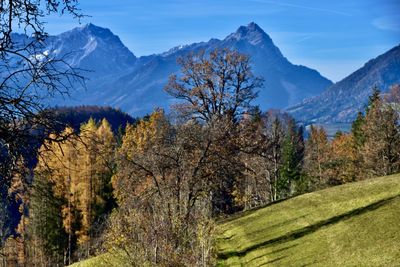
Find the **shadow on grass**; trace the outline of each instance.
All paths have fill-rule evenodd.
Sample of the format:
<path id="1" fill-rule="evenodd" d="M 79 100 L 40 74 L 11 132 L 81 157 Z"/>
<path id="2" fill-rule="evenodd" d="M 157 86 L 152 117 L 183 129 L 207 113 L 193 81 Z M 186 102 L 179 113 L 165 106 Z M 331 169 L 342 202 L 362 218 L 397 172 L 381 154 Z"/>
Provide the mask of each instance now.
<path id="1" fill-rule="evenodd" d="M 289 249 L 297 246 L 297 244 L 292 244 L 294 245 L 286 246 L 286 247 L 275 250 L 268 253 L 263 254 L 259 256 L 252 258 L 248 263 L 252 262 L 258 259 L 266 256 L 275 254 L 281 252 L 282 252 Z M 281 257 L 276 259 L 275 259 L 269 262 L 267 263 L 269 263 L 280 260 L 286 257 Z"/>
<path id="2" fill-rule="evenodd" d="M 354 216 L 360 215 L 377 209 L 382 206 L 399 197 L 399 195 L 381 200 L 372 203 L 366 206 L 355 209 L 350 211 L 330 218 L 297 230 L 288 233 L 279 237 L 268 240 L 259 244 L 255 244 L 240 251 L 223 253 L 218 253 L 218 259 L 224 260 L 234 256 L 241 257 L 253 250 L 273 245 L 290 241 L 295 240 L 304 236 L 312 233 L 316 231 L 325 226 L 328 226 L 351 218 Z"/>
<path id="3" fill-rule="evenodd" d="M 265 228 L 261 228 L 261 229 L 252 233 L 252 234 L 256 234 L 258 232 L 262 232 L 270 230 L 268 229 L 273 229 L 278 227 L 282 227 L 289 224 L 297 221 L 300 219 L 307 217 L 310 214 L 305 214 L 288 220 L 271 225 Z M 225 236 L 219 239 L 223 240 L 229 240 L 236 236 L 233 234 L 229 236 Z"/>
<path id="4" fill-rule="evenodd" d="M 286 256 L 282 256 L 280 257 L 279 257 L 275 259 L 269 261 L 264 264 L 270 264 L 281 260 L 285 258 L 286 258 Z"/>

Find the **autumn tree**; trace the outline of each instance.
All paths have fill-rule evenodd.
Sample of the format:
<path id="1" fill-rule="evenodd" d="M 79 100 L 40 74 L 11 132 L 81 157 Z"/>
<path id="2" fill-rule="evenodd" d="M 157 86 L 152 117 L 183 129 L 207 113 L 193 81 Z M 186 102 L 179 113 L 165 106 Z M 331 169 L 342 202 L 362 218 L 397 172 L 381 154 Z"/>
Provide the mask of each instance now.
<path id="1" fill-rule="evenodd" d="M 80 212 L 81 216 L 81 228 L 78 234 L 78 243 L 87 258 L 91 253 L 92 239 L 99 237 L 99 233 L 96 233 L 96 228 L 101 227 L 101 223 L 113 207 L 113 198 L 111 190 L 111 178 L 115 171 L 114 162 L 114 155 L 116 146 L 116 142 L 110 125 L 107 120 L 103 119 L 98 125 L 91 117 L 88 122 L 81 125 L 79 134 L 80 140 L 77 145 L 78 157 L 78 161 L 80 165 L 77 183 L 79 187 L 77 191 Z"/>
<path id="2" fill-rule="evenodd" d="M 329 168 L 331 150 L 329 142 L 326 131 L 321 127 L 311 125 L 310 132 L 308 138 L 306 142 L 305 153 L 305 163 L 304 167 L 306 172 L 308 176 L 308 188 L 312 190 L 317 188 L 326 187 L 329 181 Z"/>
<path id="3" fill-rule="evenodd" d="M 362 128 L 365 135 L 365 143 L 361 150 L 365 170 L 367 170 L 366 175 L 369 176 L 380 176 L 394 173 L 400 170 L 400 130 L 398 113 L 389 105 L 385 104 L 379 96 L 370 101 L 365 117 L 365 121 Z"/>
<path id="4" fill-rule="evenodd" d="M 40 153 L 42 155 L 35 169 L 35 183 L 32 197 L 33 201 L 31 207 L 33 227 L 31 231 L 35 233 L 32 239 L 39 245 L 36 253 L 41 255 L 52 264 L 60 263 L 59 260 L 62 259 L 62 264 L 71 263 L 72 251 L 75 247 L 75 238 L 76 224 L 78 220 L 73 198 L 75 189 L 72 179 L 75 175 L 75 161 L 77 154 L 73 144 L 76 142 L 70 139 L 62 143 L 47 141 L 42 145 Z M 46 231 L 57 231 L 61 235 L 65 232 L 65 238 L 58 236 L 60 243 L 52 244 L 53 235 Z M 39 218 L 39 214 L 43 215 L 49 207 L 49 214 L 51 218 Z M 66 128 L 62 134 L 69 135 L 74 131 L 70 128 Z M 42 192 L 41 187 L 51 186 L 51 190 L 47 192 Z M 44 205 L 43 201 L 47 199 L 55 201 L 53 203 Z M 58 245 L 63 244 L 61 240 L 65 240 L 65 246 L 56 248 Z M 53 255 L 54 251 L 62 252 L 62 255 Z M 52 213 L 51 205 L 56 205 L 54 213 Z M 58 216 L 60 221 L 56 222 Z M 49 194 L 46 197 L 42 194 Z M 43 219 L 45 223 L 41 225 Z M 57 227 L 56 229 L 51 227 Z"/>
<path id="5" fill-rule="evenodd" d="M 205 142 L 199 149 L 204 149 L 204 158 L 208 160 L 215 160 L 213 167 L 213 178 L 208 186 L 213 188 L 212 198 L 214 213 L 227 213 L 235 211 L 234 195 L 236 179 L 240 177 L 244 167 L 237 158 L 240 150 L 239 144 L 235 141 L 238 137 L 238 123 L 243 114 L 253 109 L 251 102 L 257 95 L 256 89 L 262 85 L 262 79 L 253 76 L 249 57 L 229 49 L 218 49 L 208 53 L 203 51 L 197 54 L 190 54 L 182 58 L 178 62 L 181 66 L 181 76 L 172 75 L 165 88 L 166 92 L 181 101 L 174 106 L 180 117 L 193 119 L 201 123 L 207 136 L 203 137 Z"/>
<path id="6" fill-rule="evenodd" d="M 1 235 L 5 234 L 4 238 L 8 237 L 2 250 L 0 250 L 0 254 L 6 258 L 7 265 L 14 265 L 23 266 L 27 264 L 27 250 L 28 248 L 26 240 L 27 239 L 26 230 L 28 212 L 29 198 L 27 191 L 26 184 L 24 180 L 29 171 L 24 165 L 24 161 L 22 159 L 18 161 L 18 167 L 19 171 L 13 174 L 10 185 L 5 193 L 5 196 L 8 202 L 4 207 L 0 208 L 8 209 L 15 215 L 9 219 L 6 215 L 0 219 L 5 225 L 7 229 L 10 225 L 14 226 L 10 233 L 2 233 Z"/>
<path id="7" fill-rule="evenodd" d="M 396 84 L 392 86 L 391 85 L 389 92 L 385 95 L 384 100 L 387 103 L 392 106 L 393 109 L 399 114 L 400 114 L 400 84 Z"/>
<path id="8" fill-rule="evenodd" d="M 113 207 L 113 200 L 110 190 L 113 171 L 113 161 L 115 145 L 114 137 L 109 123 L 104 119 L 99 127 L 94 120 L 90 120 L 85 124 L 81 125 L 80 133 L 74 139 L 70 138 L 61 143 L 46 141 L 41 148 L 41 157 L 35 170 L 36 179 L 32 197 L 35 201 L 31 205 L 33 222 L 40 222 L 44 219 L 48 221 L 50 228 L 45 224 L 33 223 L 31 232 L 44 234 L 33 234 L 33 239 L 42 249 L 41 253 L 55 264 L 61 257 L 64 264 L 69 264 L 78 258 L 88 257 L 92 252 L 92 239 L 98 238 L 101 233 L 102 222 Z M 54 244 L 53 234 L 47 231 L 56 231 L 60 234 L 65 233 L 65 239 L 60 237 L 59 243 Z M 37 216 L 45 213 L 47 208 L 54 212 L 43 218 Z M 40 205 L 41 201 L 48 200 L 54 200 L 53 204 Z M 68 135 L 74 131 L 67 127 L 63 134 Z M 44 186 L 52 188 L 47 192 L 38 189 Z M 57 210 L 61 217 L 62 224 L 57 223 L 59 219 L 55 210 Z M 62 244 L 62 256 L 53 253 L 61 251 Z M 58 226 L 58 231 L 52 228 Z M 52 249 L 47 250 L 51 244 Z M 66 240 L 65 244 L 61 240 Z"/>
<path id="9" fill-rule="evenodd" d="M 165 88 L 165 92 L 182 101 L 174 106 L 183 116 L 202 120 L 206 122 L 210 122 L 215 119 L 225 116 L 235 119 L 252 107 L 251 102 L 257 95 L 256 89 L 262 85 L 262 80 L 254 76 L 251 70 L 251 66 L 249 57 L 236 51 L 225 49 L 217 49 L 208 54 L 203 51 L 197 54 L 190 54 L 185 57 L 179 59 L 178 63 L 182 66 L 181 70 L 182 76 L 173 75 L 169 77 L 169 81 Z"/>
<path id="10" fill-rule="evenodd" d="M 330 164 L 329 168 L 331 169 L 330 176 L 330 184 L 341 184 L 358 180 L 360 177 L 361 172 L 360 167 L 363 162 L 360 162 L 359 143 L 355 141 L 355 137 L 353 133 L 339 133 L 335 137 L 331 142 L 331 149 Z"/>
<path id="11" fill-rule="evenodd" d="M 245 166 L 245 176 L 242 184 L 243 192 L 250 192 L 244 194 L 245 202 L 251 197 L 252 207 L 257 206 L 275 201 L 293 194 L 290 191 L 292 181 L 287 180 L 289 171 L 289 166 L 284 167 L 285 164 L 291 164 L 286 156 L 297 154 L 298 152 L 299 160 L 302 161 L 302 137 L 300 138 L 298 134 L 302 135 L 292 119 L 283 114 L 277 113 L 273 111 L 255 116 L 253 121 L 246 120 L 242 123 L 240 144 L 241 150 L 242 160 Z M 289 124 L 291 128 L 295 132 L 289 133 Z"/>
<path id="12" fill-rule="evenodd" d="M 268 118 L 260 113 L 254 116 L 246 115 L 240 122 L 240 137 L 238 140 L 242 145 L 243 149 L 241 149 L 240 160 L 244 165 L 244 176 L 237 184 L 235 192 L 235 201 L 241 204 L 245 210 L 269 203 L 272 195 L 271 188 L 271 177 L 269 155 L 268 147 L 271 147 L 268 136 L 267 122 Z"/>
<path id="13" fill-rule="evenodd" d="M 399 132 L 398 119 L 399 113 L 396 112 L 398 88 L 394 85 L 388 94 L 382 96 L 379 89 L 375 86 L 365 108 L 365 112 L 359 112 L 356 118 L 352 124 L 351 132 L 348 134 L 343 133 L 337 134 L 331 143 L 331 153 L 326 176 L 329 177 L 330 184 L 339 184 L 368 178 L 393 173 L 399 170 Z"/>

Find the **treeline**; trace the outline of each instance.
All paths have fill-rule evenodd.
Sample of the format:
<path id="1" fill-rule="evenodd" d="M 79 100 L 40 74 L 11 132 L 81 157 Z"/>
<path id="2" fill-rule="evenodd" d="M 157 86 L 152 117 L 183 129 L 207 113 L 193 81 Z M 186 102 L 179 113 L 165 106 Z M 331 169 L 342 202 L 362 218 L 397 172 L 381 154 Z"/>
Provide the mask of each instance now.
<path id="1" fill-rule="evenodd" d="M 328 140 L 325 129 L 311 126 L 310 135 L 306 144 L 307 152 L 305 158 L 305 173 L 311 178 L 312 184 L 333 185 L 396 173 L 400 171 L 400 128 L 399 124 L 400 104 L 400 85 L 393 86 L 388 94 L 382 96 L 377 88 L 374 89 L 364 112 L 359 112 L 356 119 L 353 123 L 350 133 L 344 133 L 338 132 L 332 141 Z"/>
<path id="2" fill-rule="evenodd" d="M 181 59 L 182 77 L 171 76 L 165 91 L 180 100 L 174 107 L 175 113 L 167 115 L 160 109 L 128 126 L 117 137 L 106 120 L 96 121 L 92 119 L 82 125 L 78 135 L 70 128 L 65 129 L 64 136 L 72 136 L 61 143 L 46 142 L 42 145 L 39 161 L 35 169 L 33 188 L 28 195 L 21 194 L 21 211 L 24 215 L 18 227 L 18 237 L 10 239 L 4 250 L 8 256 L 9 264 L 33 266 L 50 266 L 65 265 L 105 251 L 128 266 L 160 265 L 165 266 L 208 266 L 214 264 L 213 235 L 215 220 L 233 213 L 254 208 L 296 195 L 330 186 L 393 173 L 400 171 L 400 133 L 398 101 L 400 90 L 395 85 L 389 95 L 382 99 L 378 91 L 374 91 L 364 113 L 359 113 L 350 133 L 339 133 L 330 141 L 324 129 L 311 126 L 307 140 L 303 129 L 287 114 L 277 112 L 262 113 L 250 103 L 257 95 L 254 91 L 263 81 L 253 76 L 247 56 L 226 49 L 213 51 L 208 55 L 202 53 Z M 17 192 L 21 184 L 16 176 L 14 184 Z"/>
<path id="3" fill-rule="evenodd" d="M 100 121 L 105 118 L 109 123 L 114 133 L 117 133 L 119 128 L 124 129 L 128 123 L 132 124 L 136 121 L 130 115 L 120 110 L 111 107 L 95 106 L 87 106 L 83 106 L 69 107 L 56 107 L 49 110 L 53 115 L 54 120 L 58 121 L 63 124 L 69 126 L 75 130 L 75 131 L 79 131 L 81 124 L 87 122 L 91 118 L 96 121 Z M 61 128 L 60 131 L 64 130 L 64 128 Z"/>

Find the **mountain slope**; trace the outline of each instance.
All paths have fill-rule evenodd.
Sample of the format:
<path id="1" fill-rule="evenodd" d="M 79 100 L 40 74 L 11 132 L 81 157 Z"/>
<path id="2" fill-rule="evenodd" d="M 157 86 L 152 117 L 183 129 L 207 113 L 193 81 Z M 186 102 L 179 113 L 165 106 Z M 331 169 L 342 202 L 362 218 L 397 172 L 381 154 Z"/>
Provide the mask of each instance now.
<path id="1" fill-rule="evenodd" d="M 60 99 L 53 103 L 60 105 L 108 105 L 120 108 L 134 115 L 143 115 L 151 111 L 156 107 L 168 108 L 171 100 L 163 90 L 170 74 L 179 72 L 179 67 L 176 62 L 179 57 L 202 50 L 208 51 L 228 47 L 250 55 L 254 68 L 254 74 L 265 78 L 265 85 L 260 90 L 259 97 L 256 101 L 263 109 L 272 108 L 284 108 L 294 104 L 308 97 L 316 95 L 332 84 L 329 80 L 323 77 L 316 71 L 303 66 L 294 65 L 288 61 L 274 44 L 270 37 L 255 23 L 239 27 L 239 29 L 222 40 L 212 39 L 207 42 L 197 43 L 173 48 L 164 53 L 136 58 L 110 30 L 89 24 L 50 38 L 47 42 L 47 49 L 43 52 L 61 56 L 66 55 L 68 61 L 75 67 L 91 71 L 83 73 L 89 78 L 86 91 L 79 87 L 73 94 L 71 99 Z"/>
<path id="2" fill-rule="evenodd" d="M 316 71 L 303 66 L 293 65 L 284 57 L 268 35 L 254 22 L 246 26 L 241 26 L 236 32 L 229 35 L 224 40 L 212 39 L 208 41 L 174 48 L 160 55 L 156 55 L 150 58 L 145 58 L 146 62 L 122 78 L 117 81 L 116 86 L 121 93 L 117 94 L 126 96 L 121 98 L 110 104 L 120 106 L 133 113 L 143 110 L 148 110 L 157 106 L 168 107 L 168 98 L 163 90 L 169 75 L 180 70 L 176 63 L 177 58 L 192 52 L 198 52 L 202 50 L 209 52 L 215 49 L 229 48 L 234 49 L 246 54 L 250 55 L 254 68 L 255 75 L 265 78 L 264 87 L 260 89 L 259 96 L 255 103 L 260 105 L 263 109 L 272 108 L 283 108 L 309 97 L 319 93 L 332 83 Z M 127 93 L 126 87 L 132 88 L 132 93 Z"/>
<path id="3" fill-rule="evenodd" d="M 218 226 L 217 244 L 218 266 L 304 266 L 308 265 L 327 266 L 393 266 L 397 264 L 400 256 L 400 233 L 398 228 L 400 201 L 400 174 L 339 186 L 303 195 L 268 206 L 222 223 Z"/>
<path id="4" fill-rule="evenodd" d="M 46 41 L 47 52 L 61 57 L 65 57 L 68 62 L 74 67 L 95 71 L 94 77 L 101 75 L 121 72 L 126 70 L 126 68 L 130 68 L 136 63 L 136 57 L 121 41 L 118 36 L 114 35 L 109 29 L 99 27 L 92 24 L 89 24 L 73 29 L 56 36 L 50 36 Z"/>
<path id="5" fill-rule="evenodd" d="M 307 123 L 322 123 L 345 122 L 351 122 L 356 116 L 358 111 L 363 109 L 374 86 L 378 86 L 384 93 L 388 90 L 390 86 L 396 83 L 400 83 L 400 44 L 385 53 L 369 61 L 361 68 L 344 79 L 326 89 L 321 95 L 306 100 L 302 103 L 291 107 L 286 110 L 295 117 L 299 121 Z"/>

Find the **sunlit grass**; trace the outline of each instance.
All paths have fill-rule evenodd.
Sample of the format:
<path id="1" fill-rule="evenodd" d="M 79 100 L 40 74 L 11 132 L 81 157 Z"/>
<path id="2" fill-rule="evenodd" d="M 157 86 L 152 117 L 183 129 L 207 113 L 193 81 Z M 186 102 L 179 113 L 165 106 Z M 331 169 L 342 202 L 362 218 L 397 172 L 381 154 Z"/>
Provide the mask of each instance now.
<path id="1" fill-rule="evenodd" d="M 395 266 L 400 264 L 400 174 L 392 176 L 377 178 L 360 182 L 343 185 L 289 199 L 252 212 L 247 213 L 243 216 L 220 224 L 217 238 L 217 248 L 220 266 L 258 266 L 262 265 L 283 266 L 305 266 L 309 265 L 324 266 Z"/>

